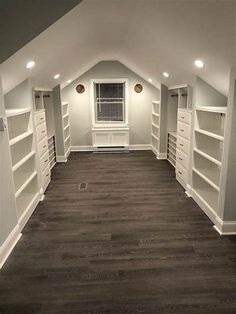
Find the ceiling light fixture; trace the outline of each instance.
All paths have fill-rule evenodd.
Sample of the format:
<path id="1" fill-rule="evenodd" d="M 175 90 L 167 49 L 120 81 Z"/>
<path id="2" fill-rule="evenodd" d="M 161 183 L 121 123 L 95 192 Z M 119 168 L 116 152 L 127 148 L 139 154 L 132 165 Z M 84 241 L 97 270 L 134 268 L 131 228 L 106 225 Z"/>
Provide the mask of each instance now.
<path id="1" fill-rule="evenodd" d="M 55 76 L 54 74 L 54 79 L 59 79 L 60 75 L 61 74 L 56 74 Z"/>
<path id="2" fill-rule="evenodd" d="M 167 78 L 169 77 L 169 73 L 165 72 L 163 72 L 163 76 Z"/>
<path id="3" fill-rule="evenodd" d="M 150 78 L 147 80 L 151 83 L 152 83 L 152 79 Z"/>
<path id="4" fill-rule="evenodd" d="M 202 60 L 198 59 L 194 61 L 195 66 L 199 68 L 203 68 L 204 66 L 204 62 Z"/>
<path id="5" fill-rule="evenodd" d="M 29 69 L 33 68 L 35 65 L 35 61 L 32 60 L 30 61 L 26 64 L 26 68 Z"/>

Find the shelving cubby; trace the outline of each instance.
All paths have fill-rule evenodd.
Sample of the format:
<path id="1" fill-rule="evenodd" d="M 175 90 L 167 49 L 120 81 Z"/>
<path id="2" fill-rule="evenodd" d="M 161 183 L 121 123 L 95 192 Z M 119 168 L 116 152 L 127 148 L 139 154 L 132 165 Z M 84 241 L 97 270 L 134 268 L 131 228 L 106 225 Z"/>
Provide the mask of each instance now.
<path id="1" fill-rule="evenodd" d="M 225 98 L 219 95 L 214 89 L 202 81 L 200 81 L 202 85 L 205 85 L 204 89 L 197 91 L 200 95 L 198 99 L 206 99 L 213 105 L 209 106 L 206 100 L 206 106 L 199 106 L 197 101 L 195 109 L 194 128 L 194 141 L 193 154 L 192 177 L 192 194 L 194 199 L 214 222 L 218 212 L 222 171 L 222 166 L 224 150 L 224 144 L 227 107 L 226 106 L 214 106 L 214 104 L 218 99 L 221 100 Z M 211 98 L 213 94 L 215 98 Z M 206 93 L 210 90 L 209 94 Z"/>
<path id="2" fill-rule="evenodd" d="M 34 143 L 34 137 L 32 119 L 32 110 L 29 108 L 20 108 L 18 109 L 7 109 L 6 114 L 8 126 L 9 141 L 11 156 L 12 169 L 16 203 L 16 208 L 18 220 L 20 221 L 24 220 L 24 216 L 28 214 L 28 211 L 31 211 L 39 197 L 38 175 L 36 163 L 36 157 Z"/>
<path id="3" fill-rule="evenodd" d="M 151 124 L 151 143 L 153 152 L 157 155 L 159 150 L 159 138 L 160 120 L 160 102 L 158 101 L 153 101 L 152 103 L 152 107 Z"/>

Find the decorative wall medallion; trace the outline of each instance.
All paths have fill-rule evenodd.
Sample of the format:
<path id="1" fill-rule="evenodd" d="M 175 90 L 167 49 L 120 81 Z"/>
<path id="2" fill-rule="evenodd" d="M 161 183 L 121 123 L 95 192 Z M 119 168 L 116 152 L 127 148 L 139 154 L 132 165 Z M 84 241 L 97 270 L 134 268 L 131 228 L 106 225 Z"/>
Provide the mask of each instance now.
<path id="1" fill-rule="evenodd" d="M 86 90 L 85 89 L 84 85 L 81 84 L 77 85 L 76 90 L 76 91 L 81 94 L 82 93 Z"/>
<path id="2" fill-rule="evenodd" d="M 137 93 L 141 93 L 143 89 L 143 86 L 140 84 L 136 84 L 134 87 L 135 92 Z"/>

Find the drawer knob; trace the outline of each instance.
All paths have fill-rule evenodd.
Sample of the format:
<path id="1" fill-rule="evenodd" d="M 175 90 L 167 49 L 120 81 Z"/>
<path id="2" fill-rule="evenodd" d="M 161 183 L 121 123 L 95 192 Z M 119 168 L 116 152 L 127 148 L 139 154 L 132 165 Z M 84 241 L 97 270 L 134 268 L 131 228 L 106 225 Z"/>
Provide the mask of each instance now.
<path id="1" fill-rule="evenodd" d="M 41 133 L 45 133 L 45 130 L 42 130 Z"/>
<path id="2" fill-rule="evenodd" d="M 179 145 L 183 147 L 183 144 L 179 143 L 181 144 Z"/>
<path id="3" fill-rule="evenodd" d="M 47 178 L 49 176 L 49 172 L 46 176 Z"/>
<path id="4" fill-rule="evenodd" d="M 46 163 L 48 160 L 47 158 L 44 162 Z"/>
<path id="5" fill-rule="evenodd" d="M 184 132 L 184 129 L 180 129 L 180 131 Z"/>
<path id="6" fill-rule="evenodd" d="M 180 160 L 182 161 L 183 160 L 180 156 L 179 159 Z"/>
<path id="7" fill-rule="evenodd" d="M 44 120 L 43 116 L 42 118 L 41 116 L 40 120 Z"/>
<path id="8" fill-rule="evenodd" d="M 181 119 L 184 119 L 184 116 L 181 116 Z"/>
<path id="9" fill-rule="evenodd" d="M 46 148 L 46 145 L 44 145 L 43 148 Z"/>
<path id="10" fill-rule="evenodd" d="M 180 171 L 177 172 L 182 175 L 182 172 Z"/>

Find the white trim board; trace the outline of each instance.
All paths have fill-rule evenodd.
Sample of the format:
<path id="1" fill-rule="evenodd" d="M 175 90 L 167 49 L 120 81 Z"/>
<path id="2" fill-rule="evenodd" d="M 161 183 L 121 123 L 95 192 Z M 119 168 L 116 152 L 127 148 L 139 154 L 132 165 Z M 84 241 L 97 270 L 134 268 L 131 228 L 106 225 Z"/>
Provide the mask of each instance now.
<path id="1" fill-rule="evenodd" d="M 215 220 L 215 222 L 214 229 L 221 235 L 236 235 L 236 221 L 223 221 L 217 216 Z"/>
<path id="2" fill-rule="evenodd" d="M 56 156 L 56 162 L 60 162 L 58 163 L 62 162 L 60 163 L 64 162 L 67 162 L 67 160 L 66 156 Z"/>
<path id="3" fill-rule="evenodd" d="M 72 152 L 89 151 L 87 152 L 91 151 L 94 151 L 95 148 L 91 145 L 87 145 L 89 146 L 71 146 L 71 150 Z M 152 149 L 150 144 L 136 144 L 134 145 L 129 145 L 128 148 L 130 150 L 150 150 Z"/>
<path id="4" fill-rule="evenodd" d="M 21 226 L 17 225 L 15 227 L 7 238 L 3 244 L 0 248 L 0 270 L 4 264 L 14 248 L 18 241 L 22 235 L 20 232 L 20 227 Z"/>
<path id="5" fill-rule="evenodd" d="M 156 159 L 157 157 L 158 160 L 162 160 L 167 159 L 167 153 L 159 153 L 158 151 Z"/>

